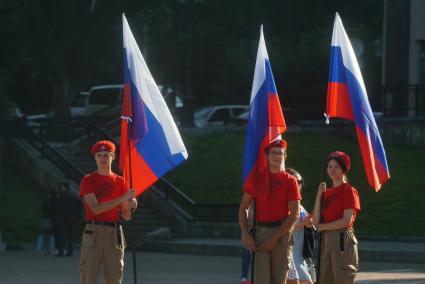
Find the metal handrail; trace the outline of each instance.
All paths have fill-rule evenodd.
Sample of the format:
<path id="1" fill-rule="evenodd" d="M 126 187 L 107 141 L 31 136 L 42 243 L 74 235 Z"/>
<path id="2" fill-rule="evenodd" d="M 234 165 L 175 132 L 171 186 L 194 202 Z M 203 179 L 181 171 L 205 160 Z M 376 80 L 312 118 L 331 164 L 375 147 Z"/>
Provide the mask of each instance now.
<path id="1" fill-rule="evenodd" d="M 179 195 L 186 200 L 189 204 L 196 205 L 196 202 L 191 199 L 190 197 L 175 186 L 167 180 L 164 178 L 160 178 L 161 182 L 165 183 L 166 184 L 168 188 L 170 188 Z"/>
<path id="2" fill-rule="evenodd" d="M 41 134 L 46 130 L 57 129 L 61 129 L 67 126 L 67 125 L 72 126 L 73 129 L 84 129 L 91 125 L 95 124 L 104 123 L 108 124 L 111 120 L 112 116 L 116 115 L 108 115 L 108 112 L 116 106 L 114 105 L 109 105 L 100 109 L 93 113 L 89 116 L 84 117 L 73 117 L 69 120 L 65 122 L 58 123 L 53 117 L 49 117 L 41 118 L 34 120 L 29 120 L 26 122 L 34 124 L 28 127 L 39 130 Z M 81 130 L 73 133 L 77 135 L 81 134 Z M 103 116 L 102 114 L 107 114 Z"/>
<path id="3" fill-rule="evenodd" d="M 392 86 L 390 85 L 382 87 L 382 100 L 381 98 L 382 111 L 385 116 L 425 116 L 425 84 L 410 84 L 408 85 L 398 85 Z M 406 98 L 401 103 L 396 101 L 398 97 L 402 97 Z"/>
<path id="4" fill-rule="evenodd" d="M 19 131 L 17 131 L 24 140 L 41 153 L 42 158 L 46 158 L 56 166 L 61 169 L 64 173 L 66 178 L 69 178 L 77 183 L 79 183 L 84 175 L 79 169 L 72 165 L 69 161 L 53 148 L 45 141 L 33 132 L 28 126 L 21 124 L 16 124 L 15 127 L 17 127 Z"/>

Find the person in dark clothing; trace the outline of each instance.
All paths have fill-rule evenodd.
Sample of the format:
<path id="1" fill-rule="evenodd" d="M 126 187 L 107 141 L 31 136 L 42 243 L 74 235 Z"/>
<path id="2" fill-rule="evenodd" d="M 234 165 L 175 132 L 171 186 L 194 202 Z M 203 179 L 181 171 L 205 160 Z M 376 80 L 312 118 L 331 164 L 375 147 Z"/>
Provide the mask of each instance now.
<path id="1" fill-rule="evenodd" d="M 69 184 L 66 182 L 61 182 L 58 187 L 59 193 L 59 204 L 61 205 L 58 228 L 58 256 L 64 256 L 65 246 L 67 250 L 66 256 L 73 256 L 73 230 L 76 224 L 81 221 L 82 213 L 82 207 L 80 199 L 73 193 L 70 190 Z"/>
<path id="2" fill-rule="evenodd" d="M 55 194 L 55 189 L 50 189 L 48 192 L 46 197 L 43 202 L 41 210 L 42 210 L 42 217 L 40 221 L 40 230 L 37 238 L 36 251 L 43 252 L 45 240 L 47 241 L 48 245 L 46 252 L 47 254 L 51 252 L 54 248 L 54 239 L 51 222 L 51 206 L 50 204 L 52 195 Z"/>
<path id="3" fill-rule="evenodd" d="M 49 205 L 50 203 L 49 212 L 49 217 L 53 235 L 54 235 L 55 245 L 56 249 L 58 249 L 58 251 L 62 246 L 63 239 L 62 226 L 63 228 L 62 221 L 62 200 L 61 200 L 58 188 L 53 188 L 49 197 Z M 61 254 L 59 250 L 59 256 Z M 63 252 L 62 250 L 62 254 L 63 256 Z"/>

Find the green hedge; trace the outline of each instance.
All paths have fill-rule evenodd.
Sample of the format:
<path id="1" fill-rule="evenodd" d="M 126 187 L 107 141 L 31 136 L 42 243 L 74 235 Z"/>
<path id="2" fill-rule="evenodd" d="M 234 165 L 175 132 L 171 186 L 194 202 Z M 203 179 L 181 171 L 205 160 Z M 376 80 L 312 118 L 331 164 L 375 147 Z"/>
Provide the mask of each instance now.
<path id="1" fill-rule="evenodd" d="M 43 199 L 42 190 L 29 180 L 25 178 L 25 174 L 21 171 L 10 167 L 6 164 L 3 164 L 1 173 L 2 177 L 2 197 L 0 201 L 0 229 L 2 232 L 4 240 L 9 244 L 31 243 L 35 243 L 36 237 L 38 232 L 41 215 L 41 210 Z"/>
<path id="2" fill-rule="evenodd" d="M 290 133 L 285 136 L 288 142 L 288 152 L 287 167 L 293 167 L 301 172 L 305 180 L 302 203 L 308 211 L 312 209 L 317 185 L 323 178 L 323 166 L 324 154 L 337 149 L 348 153 L 352 160 L 352 167 L 349 176 L 350 183 L 356 187 L 360 195 L 362 209 L 358 216 L 356 227 L 360 234 L 376 235 L 425 236 L 425 214 L 421 207 L 425 198 L 425 182 L 424 175 L 425 147 L 387 145 L 386 149 L 391 178 L 377 194 L 367 183 L 358 145 L 355 138 L 332 135 L 325 141 L 325 136 L 321 134 Z M 185 133 L 183 139 L 189 153 L 189 159 L 183 164 L 166 176 L 169 180 L 199 203 L 215 203 L 232 204 L 239 203 L 241 195 L 241 183 L 243 148 L 245 143 L 245 132 L 223 132 L 204 135 Z"/>

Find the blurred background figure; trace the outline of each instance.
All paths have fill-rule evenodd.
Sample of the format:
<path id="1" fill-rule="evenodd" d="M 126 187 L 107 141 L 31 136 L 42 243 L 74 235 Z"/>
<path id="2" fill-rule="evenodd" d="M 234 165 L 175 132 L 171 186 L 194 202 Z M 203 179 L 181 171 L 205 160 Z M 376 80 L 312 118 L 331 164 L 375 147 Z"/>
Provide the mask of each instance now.
<path id="1" fill-rule="evenodd" d="M 249 279 L 248 281 L 250 269 L 251 263 L 251 252 L 243 246 L 242 258 L 241 267 L 241 276 L 240 280 L 241 284 L 250 284 L 250 283 Z M 248 207 L 248 225 L 251 231 L 252 227 L 252 207 Z"/>
<path id="2" fill-rule="evenodd" d="M 65 256 L 65 246 L 66 248 L 66 256 L 72 256 L 73 254 L 74 241 L 73 238 L 73 233 L 75 225 L 81 221 L 82 215 L 82 205 L 80 200 L 75 193 L 70 192 L 69 182 L 61 182 L 58 187 L 58 200 L 57 200 L 59 207 L 57 211 L 56 226 L 56 236 L 57 240 L 58 256 Z"/>
<path id="3" fill-rule="evenodd" d="M 51 218 L 51 196 L 55 194 L 55 189 L 52 188 L 48 191 L 41 208 L 42 210 L 42 218 L 40 219 L 39 232 L 37 237 L 36 248 L 37 252 L 43 252 L 45 247 L 45 242 L 47 242 L 46 253 L 47 254 L 51 253 L 55 247 L 55 241 L 54 236 L 52 231 Z"/>
<path id="4" fill-rule="evenodd" d="M 309 266 L 308 266 L 311 262 L 305 258 L 304 251 L 304 246 L 309 244 L 305 242 L 305 227 L 310 228 L 312 227 L 312 215 L 307 212 L 304 207 L 300 203 L 300 216 L 299 220 L 295 223 L 294 227 L 293 236 L 294 240 L 293 253 L 293 260 L 290 266 L 288 273 L 288 284 L 312 284 L 313 282 L 312 278 L 309 272 Z M 291 168 L 287 168 L 286 171 L 297 179 L 297 182 L 301 191 L 302 191 L 303 179 L 299 172 Z"/>

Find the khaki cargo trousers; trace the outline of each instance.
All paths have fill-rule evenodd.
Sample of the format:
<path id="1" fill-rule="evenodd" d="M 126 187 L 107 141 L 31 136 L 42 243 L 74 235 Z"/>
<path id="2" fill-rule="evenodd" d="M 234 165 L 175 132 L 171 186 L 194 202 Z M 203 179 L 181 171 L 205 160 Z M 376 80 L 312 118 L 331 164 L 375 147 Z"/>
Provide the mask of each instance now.
<path id="1" fill-rule="evenodd" d="M 257 284 L 285 284 L 287 279 L 288 270 L 290 261 L 292 258 L 292 248 L 293 242 L 292 233 L 288 233 L 280 238 L 273 249 L 269 252 L 263 253 L 255 253 L 254 282 Z M 255 238 L 257 249 L 278 227 L 273 227 L 271 228 L 263 226 L 257 226 Z"/>
<path id="2" fill-rule="evenodd" d="M 322 232 L 322 245 L 320 269 L 320 277 L 319 282 L 325 284 L 353 284 L 358 268 L 359 259 L 358 258 L 357 240 L 352 229 L 329 231 Z"/>
<path id="3" fill-rule="evenodd" d="M 112 226 L 92 224 L 86 224 L 83 234 L 81 246 L 80 271 L 80 284 L 96 284 L 99 274 L 100 266 L 103 261 L 104 284 L 118 284 L 122 283 L 123 277 L 125 243 L 123 231 L 121 225 Z"/>

